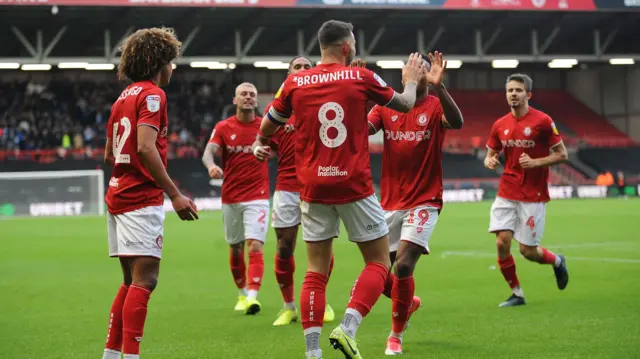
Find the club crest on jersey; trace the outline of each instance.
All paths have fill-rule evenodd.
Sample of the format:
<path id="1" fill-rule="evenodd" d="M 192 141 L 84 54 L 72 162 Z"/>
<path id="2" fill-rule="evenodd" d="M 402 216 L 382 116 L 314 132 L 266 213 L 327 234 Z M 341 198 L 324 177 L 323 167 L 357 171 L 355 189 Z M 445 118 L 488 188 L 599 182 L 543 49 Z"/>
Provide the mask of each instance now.
<path id="1" fill-rule="evenodd" d="M 531 129 L 530 127 L 526 127 L 524 130 L 524 135 L 526 136 L 530 136 L 531 134 Z"/>
<path id="2" fill-rule="evenodd" d="M 506 136 L 509 132 L 509 130 L 507 129 L 506 130 L 505 128 L 504 133 Z"/>
<path id="3" fill-rule="evenodd" d="M 399 116 L 395 115 L 391 117 L 392 122 L 393 122 L 397 121 L 398 117 Z"/>
<path id="4" fill-rule="evenodd" d="M 426 126 L 429 120 L 426 114 L 420 114 L 417 119 L 417 124 L 421 126 Z"/>
<path id="5" fill-rule="evenodd" d="M 232 134 L 230 137 L 231 140 L 235 140 L 236 136 L 236 134 Z"/>
<path id="6" fill-rule="evenodd" d="M 149 112 L 155 112 L 159 111 L 161 98 L 159 95 L 150 95 L 146 97 L 147 108 Z"/>

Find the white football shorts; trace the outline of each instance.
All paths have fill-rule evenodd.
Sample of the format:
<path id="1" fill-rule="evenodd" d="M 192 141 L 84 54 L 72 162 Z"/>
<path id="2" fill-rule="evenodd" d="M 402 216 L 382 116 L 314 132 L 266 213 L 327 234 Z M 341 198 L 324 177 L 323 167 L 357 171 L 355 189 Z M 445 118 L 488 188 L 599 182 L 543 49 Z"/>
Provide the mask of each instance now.
<path id="1" fill-rule="evenodd" d="M 489 232 L 492 233 L 503 230 L 509 230 L 513 231 L 515 240 L 522 244 L 529 246 L 538 246 L 544 233 L 546 207 L 546 203 L 542 202 L 521 202 L 497 197 L 491 207 Z"/>
<path id="2" fill-rule="evenodd" d="M 272 221 L 272 227 L 277 228 L 287 228 L 296 226 L 301 223 L 301 216 L 302 216 L 300 204 L 300 195 L 298 192 L 276 191 L 273 198 Z"/>
<path id="3" fill-rule="evenodd" d="M 107 213 L 108 231 L 109 255 L 112 257 L 124 257 L 149 256 L 161 259 L 162 255 L 163 239 L 163 234 L 165 215 L 163 206 L 151 206 L 132 211 L 115 215 Z"/>
<path id="4" fill-rule="evenodd" d="M 266 239 L 267 230 L 269 223 L 269 201 L 265 199 L 231 204 L 222 204 L 223 221 L 224 225 L 225 239 L 229 245 L 239 244 L 243 242 L 247 239 L 254 239 L 264 243 Z"/>
<path id="5" fill-rule="evenodd" d="M 303 236 L 303 240 L 311 242 L 324 240 L 340 236 L 340 219 L 343 222 L 348 234 L 350 241 L 357 242 L 364 242 L 380 238 L 388 234 L 389 231 L 386 222 L 383 211 L 375 195 L 350 203 L 337 205 L 328 205 L 301 201 Z"/>
<path id="6" fill-rule="evenodd" d="M 420 206 L 409 210 L 397 210 L 385 212 L 386 223 L 389 228 L 389 234 L 390 252 L 394 252 L 398 250 L 401 241 L 408 241 L 418 245 L 424 248 L 424 253 L 429 255 L 429 240 L 434 230 L 439 217 L 439 209 L 431 206 Z"/>

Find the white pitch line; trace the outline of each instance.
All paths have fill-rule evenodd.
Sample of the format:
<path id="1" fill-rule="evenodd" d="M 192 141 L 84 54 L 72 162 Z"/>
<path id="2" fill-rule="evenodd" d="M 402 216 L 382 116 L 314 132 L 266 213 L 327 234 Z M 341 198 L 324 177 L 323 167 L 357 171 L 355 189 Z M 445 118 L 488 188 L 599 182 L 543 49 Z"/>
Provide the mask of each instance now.
<path id="1" fill-rule="evenodd" d="M 640 264 L 640 259 L 617 258 L 597 257 L 581 257 L 567 256 L 567 261 L 577 260 L 580 261 L 603 262 L 622 263 L 629 263 Z M 445 258 L 448 256 L 467 256 L 472 257 L 495 258 L 497 254 L 483 252 L 471 251 L 446 251 L 441 254 L 441 258 Z"/>
<path id="2" fill-rule="evenodd" d="M 598 247 L 602 247 L 625 246 L 636 246 L 640 244 L 639 242 L 593 242 L 589 243 L 583 243 L 571 244 L 561 245 L 563 244 L 558 245 L 544 246 L 547 248 L 552 248 L 550 249 L 556 248 L 560 249 L 565 248 L 575 248 Z"/>

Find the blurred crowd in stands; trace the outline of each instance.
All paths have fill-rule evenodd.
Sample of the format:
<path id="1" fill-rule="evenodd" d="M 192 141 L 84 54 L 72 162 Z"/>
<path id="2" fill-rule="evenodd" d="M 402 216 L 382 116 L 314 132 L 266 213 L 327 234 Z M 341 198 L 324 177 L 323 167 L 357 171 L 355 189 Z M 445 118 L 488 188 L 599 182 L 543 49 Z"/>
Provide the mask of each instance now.
<path id="1" fill-rule="evenodd" d="M 97 82 L 54 80 L 45 85 L 34 82 L 0 82 L 0 150 L 6 153 L 29 152 L 33 150 L 52 150 L 61 154 L 72 152 L 77 155 L 89 154 L 96 150 L 101 151 L 104 147 L 106 139 L 106 125 L 109 118 L 112 104 L 126 85 L 124 82 Z M 170 122 L 169 137 L 171 156 L 178 156 L 177 151 L 192 153 L 196 153 L 203 148 L 214 125 L 230 110 L 226 105 L 232 103 L 235 81 L 218 84 L 208 81 L 179 82 L 175 81 L 163 89 L 167 93 Z"/>

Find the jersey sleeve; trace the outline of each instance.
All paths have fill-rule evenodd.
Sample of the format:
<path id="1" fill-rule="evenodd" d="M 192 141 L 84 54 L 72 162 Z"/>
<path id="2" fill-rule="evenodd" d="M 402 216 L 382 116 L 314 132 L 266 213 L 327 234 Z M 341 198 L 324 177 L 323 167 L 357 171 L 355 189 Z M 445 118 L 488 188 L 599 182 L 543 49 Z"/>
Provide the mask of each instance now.
<path id="1" fill-rule="evenodd" d="M 375 73 L 368 70 L 364 69 L 364 77 L 366 88 L 367 93 L 369 98 L 374 102 L 379 105 L 384 106 L 388 105 L 391 101 L 395 94 L 395 91 L 390 87 L 387 84 L 380 76 Z"/>
<path id="2" fill-rule="evenodd" d="M 498 127 L 497 122 L 493 124 L 493 125 L 490 132 L 486 147 L 495 151 L 501 151 L 502 147 L 502 144 L 499 138 L 498 133 Z"/>
<path id="3" fill-rule="evenodd" d="M 161 125 L 160 124 L 163 112 L 166 107 L 166 97 L 163 90 L 155 88 L 144 92 L 144 93 L 139 96 L 138 111 L 138 126 L 143 125 L 147 125 L 152 127 L 159 131 Z"/>
<path id="4" fill-rule="evenodd" d="M 382 110 L 381 106 L 375 105 L 370 111 L 368 115 L 368 122 L 378 131 L 382 129 L 383 129 Z"/>
<path id="5" fill-rule="evenodd" d="M 544 121 L 544 125 L 543 129 L 545 134 L 547 135 L 549 148 L 551 148 L 556 146 L 562 142 L 562 137 L 561 137 L 557 128 L 554 122 L 550 117 L 546 117 Z"/>
<path id="6" fill-rule="evenodd" d="M 223 138 L 224 129 L 223 126 L 223 122 L 218 122 L 214 128 L 211 135 L 209 140 L 208 143 L 212 143 L 216 144 L 220 147 L 222 147 L 224 143 Z"/>
<path id="7" fill-rule="evenodd" d="M 267 118 L 278 125 L 284 125 L 292 114 L 292 109 L 290 95 L 290 88 L 293 82 L 292 83 L 291 77 L 288 77 L 275 95 L 274 99 L 266 112 Z"/>

